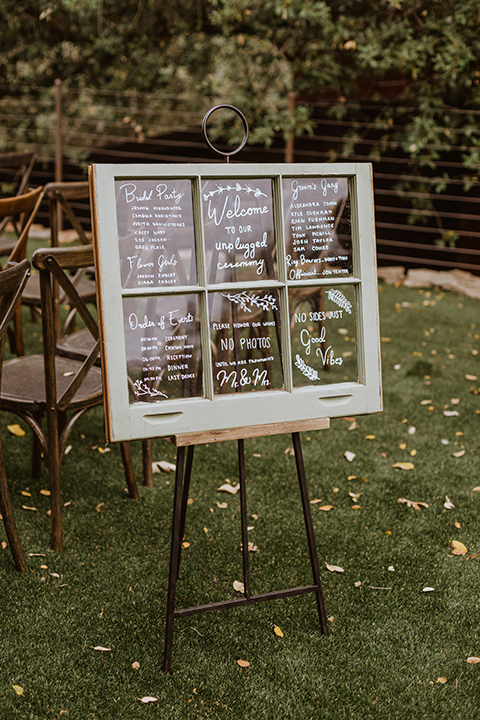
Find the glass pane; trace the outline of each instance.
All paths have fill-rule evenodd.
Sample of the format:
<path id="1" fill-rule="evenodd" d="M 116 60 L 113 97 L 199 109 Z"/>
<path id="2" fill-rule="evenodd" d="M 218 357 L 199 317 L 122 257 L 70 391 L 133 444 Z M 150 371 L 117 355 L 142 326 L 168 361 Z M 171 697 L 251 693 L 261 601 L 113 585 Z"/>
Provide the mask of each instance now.
<path id="1" fill-rule="evenodd" d="M 198 397 L 203 395 L 202 372 L 202 358 L 200 338 L 199 307 L 198 295 L 181 295 L 176 296 L 140 298 L 134 297 L 123 298 L 124 326 L 127 360 L 127 367 L 130 403 L 139 402 L 154 402 L 171 398 Z"/>
<path id="2" fill-rule="evenodd" d="M 287 276 L 288 280 L 299 280 L 320 277 L 347 277 L 353 275 L 350 202 L 347 178 L 317 178 L 290 178 L 282 180 L 285 231 Z"/>
<path id="3" fill-rule="evenodd" d="M 310 385 L 350 381 L 358 382 L 356 342 L 356 316 L 355 287 L 350 285 L 316 288 L 293 288 L 289 290 L 289 298 L 294 387 Z"/>
<path id="4" fill-rule="evenodd" d="M 278 290 L 262 290 L 257 292 L 218 292 L 210 294 L 210 325 L 214 388 L 216 394 L 252 391 L 276 390 L 284 388 L 282 364 L 280 349 L 280 311 Z"/>
<path id="5" fill-rule="evenodd" d="M 209 284 L 242 281 L 276 279 L 276 268 L 272 188 L 272 181 L 268 179 L 259 179 L 223 180 L 206 180 L 202 184 L 202 195 L 203 217 L 208 280 Z"/>
<path id="6" fill-rule="evenodd" d="M 192 285 L 196 283 L 195 244 L 193 221 L 193 211 L 191 181 L 186 179 L 166 180 L 138 180 L 133 181 L 121 180 L 115 182 L 121 277 L 122 287 L 129 288 L 152 286 Z"/>

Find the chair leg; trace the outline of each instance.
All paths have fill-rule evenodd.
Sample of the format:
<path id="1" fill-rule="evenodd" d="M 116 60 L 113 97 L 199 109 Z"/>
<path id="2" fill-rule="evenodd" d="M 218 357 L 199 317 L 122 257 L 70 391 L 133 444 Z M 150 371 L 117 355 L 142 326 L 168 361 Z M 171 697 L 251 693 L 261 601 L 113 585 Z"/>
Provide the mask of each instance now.
<path id="1" fill-rule="evenodd" d="M 143 483 L 145 487 L 153 488 L 152 454 L 152 449 L 151 440 L 143 440 L 142 443 L 143 471 Z"/>
<path id="2" fill-rule="evenodd" d="M 126 442 L 120 443 L 122 459 L 125 471 L 125 475 L 127 484 L 129 497 L 133 499 L 139 499 L 139 495 L 134 472 L 132 459 L 130 445 Z"/>
<path id="3" fill-rule="evenodd" d="M 3 457 L 3 452 L 0 443 L 0 510 L 3 517 L 6 532 L 15 565 L 18 571 L 26 573 L 29 571 L 24 555 L 15 522 L 11 505 L 4 466 Z"/>

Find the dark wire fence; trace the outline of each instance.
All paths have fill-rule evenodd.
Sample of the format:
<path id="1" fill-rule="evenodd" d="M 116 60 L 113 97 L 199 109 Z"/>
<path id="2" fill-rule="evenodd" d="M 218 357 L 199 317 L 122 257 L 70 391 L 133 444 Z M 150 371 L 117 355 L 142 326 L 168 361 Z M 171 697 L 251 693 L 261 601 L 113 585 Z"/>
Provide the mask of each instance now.
<path id="1" fill-rule="evenodd" d="M 372 162 L 374 174 L 377 256 L 380 265 L 403 265 L 407 267 L 428 267 L 439 270 L 458 269 L 480 274 L 480 179 L 475 175 L 465 182 L 466 170 L 461 158 L 480 137 L 480 129 L 454 133 L 455 142 L 429 142 L 423 147 L 435 160 L 423 167 L 408 155 L 397 138 L 399 129 L 411 121 L 414 110 L 406 106 L 395 106 L 394 121 L 388 107 L 371 101 L 342 104 L 342 117 L 332 115 L 339 110 L 330 100 L 320 100 L 310 104 L 315 122 L 315 134 L 294 139 L 293 155 L 288 153 L 284 138 L 279 136 L 269 148 L 247 145 L 238 158 L 239 162 L 283 162 L 288 159 L 298 162 Z M 218 162 L 218 158 L 206 147 L 201 132 L 202 117 L 215 101 L 209 98 L 189 97 L 167 97 L 135 92 L 115 93 L 100 90 L 63 88 L 59 85 L 54 88 L 0 86 L 0 122 L 3 128 L 0 140 L 0 152 L 35 150 L 39 156 L 32 181 L 39 184 L 61 179 L 65 181 L 86 179 L 87 165 L 92 162 L 138 163 Z M 76 209 L 88 226 L 90 210 L 80 202 Z M 47 224 L 46 208 L 41 210 L 39 221 Z M 453 129 L 445 126 L 444 135 L 448 139 Z"/>

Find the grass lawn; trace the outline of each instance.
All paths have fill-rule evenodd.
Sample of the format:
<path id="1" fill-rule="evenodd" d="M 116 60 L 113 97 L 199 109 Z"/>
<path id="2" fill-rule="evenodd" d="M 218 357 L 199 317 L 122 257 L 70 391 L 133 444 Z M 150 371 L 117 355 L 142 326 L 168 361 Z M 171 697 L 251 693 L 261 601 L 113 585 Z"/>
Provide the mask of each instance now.
<path id="1" fill-rule="evenodd" d="M 15 515 L 31 571 L 26 577 L 15 571 L 8 547 L 0 551 L 2 631 L 0 635 L 0 720 L 114 720 L 212 718 L 269 720 L 428 718 L 473 720 L 480 717 L 480 664 L 467 663 L 467 658 L 480 655 L 480 462 L 479 449 L 480 401 L 480 307 L 478 301 L 453 294 L 380 285 L 380 303 L 383 367 L 384 413 L 334 421 L 330 430 L 301 435 L 307 476 L 312 508 L 331 636 L 321 637 L 313 594 L 176 620 L 172 676 L 161 673 L 173 488 L 173 474 L 155 474 L 155 489 L 141 488 L 141 501 L 127 500 L 119 449 L 111 446 L 105 454 L 102 409 L 86 414 L 74 430 L 63 467 L 64 531 L 65 551 L 59 555 L 49 549 L 47 477 L 35 483 L 29 478 L 30 432 L 19 438 L 6 429 L 18 419 L 2 412 L 2 436 Z M 255 552 L 251 553 L 252 592 L 258 593 L 312 582 L 301 509 L 289 435 L 246 441 L 247 498 Z M 242 577 L 238 497 L 217 490 L 227 479 L 237 482 L 236 444 L 221 443 L 196 449 L 185 537 L 195 558 L 227 588 Z M 183 558 L 176 605 L 194 605 L 228 597 Z M 155 440 L 154 459 L 175 462 L 175 449 L 164 440 Z M 452 555 L 453 539 L 466 545 L 466 555 Z M 140 446 L 132 447 L 139 479 L 141 475 Z M 326 564 L 342 567 L 343 573 L 328 571 Z M 424 503 L 418 509 L 398 499 Z M 411 463 L 411 469 L 392 467 L 398 463 Z M 241 658 L 251 665 L 243 669 L 236 662 Z M 346 450 L 356 455 L 350 463 L 345 457 Z M 157 702 L 139 702 L 148 695 Z M 0 541 L 6 537 L 0 523 Z"/>

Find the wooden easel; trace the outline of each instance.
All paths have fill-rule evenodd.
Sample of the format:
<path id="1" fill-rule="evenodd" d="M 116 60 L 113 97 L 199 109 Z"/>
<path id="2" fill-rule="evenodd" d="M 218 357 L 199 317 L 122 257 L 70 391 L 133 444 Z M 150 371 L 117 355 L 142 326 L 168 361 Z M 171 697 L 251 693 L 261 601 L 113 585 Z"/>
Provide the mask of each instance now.
<path id="1" fill-rule="evenodd" d="M 177 456 L 171 539 L 164 656 L 163 670 L 170 674 L 173 644 L 174 620 L 181 617 L 265 601 L 313 592 L 316 596 L 317 607 L 322 635 L 329 635 L 312 518 L 308 495 L 300 438 L 300 431 L 309 431 L 329 428 L 331 422 L 328 418 L 248 427 L 218 431 L 199 432 L 172 436 L 167 439 L 178 448 Z M 241 514 L 242 549 L 243 558 L 244 594 L 234 599 L 175 610 L 176 587 L 180 564 L 181 546 L 185 525 L 187 504 L 193 461 L 193 453 L 196 445 L 223 441 L 238 440 L 238 450 Z M 285 433 L 292 433 L 296 465 L 313 577 L 313 584 L 256 595 L 251 595 L 248 547 L 244 449 L 244 439 Z M 185 449 L 188 449 L 185 462 Z"/>

